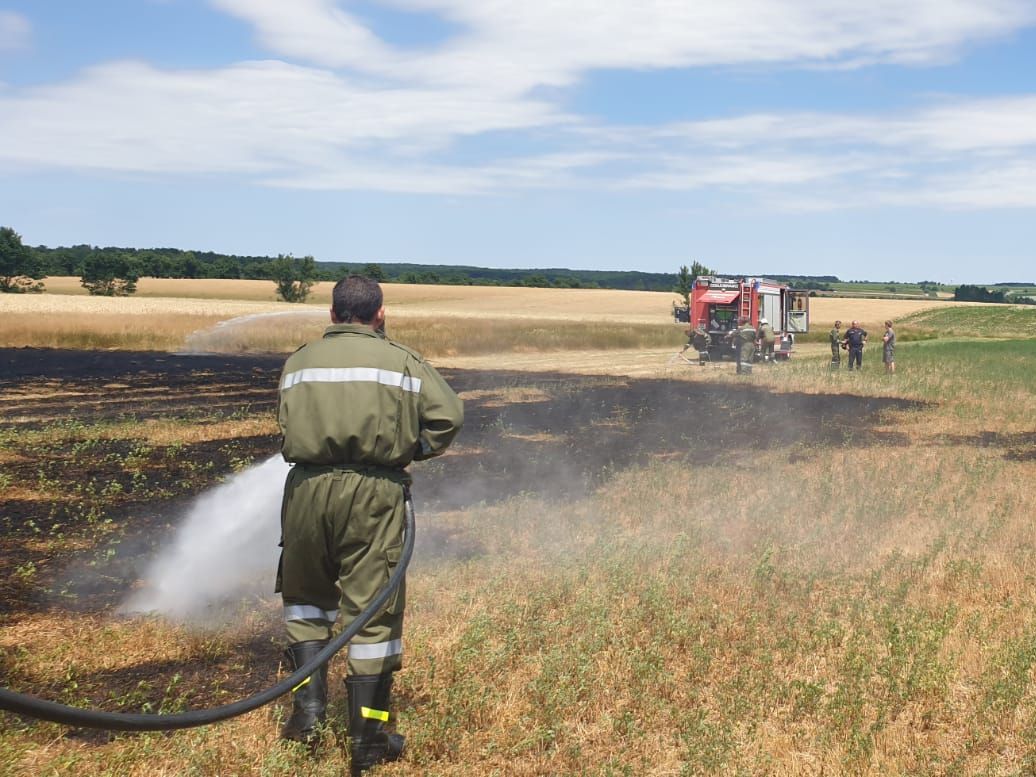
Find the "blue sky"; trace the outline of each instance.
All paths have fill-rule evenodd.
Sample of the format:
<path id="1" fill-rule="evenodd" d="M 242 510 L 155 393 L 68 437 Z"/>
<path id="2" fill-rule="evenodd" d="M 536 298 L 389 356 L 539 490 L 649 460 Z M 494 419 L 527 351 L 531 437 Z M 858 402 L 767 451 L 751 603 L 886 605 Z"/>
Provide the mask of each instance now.
<path id="1" fill-rule="evenodd" d="M 848 279 L 990 282 L 1036 280 L 1036 5 L 1028 0 L 731 0 L 723 2 L 581 0 L 292 0 L 0 0 L 0 224 L 13 226 L 29 244 L 159 246 L 259 255 L 290 253 L 331 260 L 670 271 L 696 260 L 724 272 L 832 274 Z"/>

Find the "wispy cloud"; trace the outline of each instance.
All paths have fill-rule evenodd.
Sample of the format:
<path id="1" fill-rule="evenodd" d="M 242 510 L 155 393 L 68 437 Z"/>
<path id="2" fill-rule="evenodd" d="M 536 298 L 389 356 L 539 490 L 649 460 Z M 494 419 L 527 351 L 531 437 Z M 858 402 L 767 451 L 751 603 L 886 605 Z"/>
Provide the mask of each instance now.
<path id="1" fill-rule="evenodd" d="M 32 29 L 31 25 L 27 18 L 15 12 L 0 10 L 0 52 L 7 51 L 14 51 L 27 48 L 30 44 Z"/>
<path id="2" fill-rule="evenodd" d="M 394 0 L 394 8 L 443 15 L 463 31 L 433 51 L 395 50 L 381 42 L 344 6 L 331 0 L 301 0 L 288 4 L 272 0 L 211 0 L 213 5 L 252 24 L 261 43 L 273 53 L 332 68 L 348 67 L 379 75 L 447 84 L 476 84 L 505 93 L 521 92 L 537 86 L 570 84 L 586 71 L 601 68 L 655 69 L 720 65 L 793 64 L 853 67 L 876 63 L 923 65 L 948 60 L 969 44 L 1005 35 L 1036 21 L 1036 6 L 1026 0 L 816 0 L 727 0 L 721 3 L 675 3 L 670 0 L 598 0 L 592 4 L 576 0 Z"/>
<path id="3" fill-rule="evenodd" d="M 214 71 L 162 71 L 141 62 L 116 62 L 92 68 L 73 81 L 0 97 L 0 132 L 6 140 L 0 147 L 0 158 L 23 165 L 148 172 L 199 173 L 240 172 L 262 174 L 349 170 L 351 154 L 368 159 L 376 149 L 386 168 L 397 158 L 401 167 L 412 163 L 406 156 L 413 142 L 426 147 L 437 137 L 441 142 L 501 129 L 512 130 L 564 121 L 564 116 L 550 106 L 534 100 L 502 100 L 460 90 L 408 88 L 372 89 L 333 73 L 274 61 L 252 62 Z"/>
<path id="4" fill-rule="evenodd" d="M 824 208 L 917 202 L 944 207 L 1036 207 L 1036 193 L 1026 177 L 1036 168 L 1036 95 L 980 99 L 943 95 L 912 111 L 895 113 L 772 112 L 642 127 L 608 125 L 569 114 L 545 86 L 570 84 L 597 68 L 641 69 L 771 63 L 853 67 L 865 62 L 929 63 L 946 59 L 972 43 L 1012 32 L 1036 21 L 1036 5 L 1026 0 L 870 0 L 728 0 L 724 3 L 621 2 L 465 0 L 393 0 L 394 9 L 442 15 L 457 35 L 430 49 L 393 49 L 334 0 L 209 0 L 214 7 L 248 22 L 272 59 L 207 70 L 168 70 L 135 60 L 99 64 L 62 83 L 0 91 L 0 158 L 8 169 L 42 167 L 156 174 L 236 175 L 268 186 L 475 194 L 546 187 L 678 191 L 722 190 L 775 207 Z M 25 39 L 28 22 L 14 14 L 0 12 L 0 47 Z M 488 141 L 504 133 L 520 139 L 513 148 Z"/>

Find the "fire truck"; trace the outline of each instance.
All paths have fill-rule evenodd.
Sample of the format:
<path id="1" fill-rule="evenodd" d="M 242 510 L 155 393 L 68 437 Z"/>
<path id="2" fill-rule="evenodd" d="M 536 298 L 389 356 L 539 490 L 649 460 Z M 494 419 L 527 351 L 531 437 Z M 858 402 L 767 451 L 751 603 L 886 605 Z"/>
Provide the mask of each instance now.
<path id="1" fill-rule="evenodd" d="M 688 323 L 693 330 L 703 325 L 710 336 L 708 355 L 710 359 L 716 361 L 726 357 L 736 359 L 736 343 L 728 336 L 737 326 L 739 318 L 744 317 L 758 330 L 761 319 L 766 319 L 777 335 L 774 357 L 783 360 L 790 358 L 796 334 L 807 332 L 809 327 L 809 293 L 765 278 L 727 278 L 715 276 L 701 276 L 696 278 L 690 296 L 690 307 L 674 305 L 674 318 L 679 322 Z"/>

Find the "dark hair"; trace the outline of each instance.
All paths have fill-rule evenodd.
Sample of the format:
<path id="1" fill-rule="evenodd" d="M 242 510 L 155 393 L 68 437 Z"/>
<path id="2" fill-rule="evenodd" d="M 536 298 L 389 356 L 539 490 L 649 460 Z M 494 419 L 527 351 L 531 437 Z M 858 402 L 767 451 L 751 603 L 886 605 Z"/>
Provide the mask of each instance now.
<path id="1" fill-rule="evenodd" d="M 372 279 L 357 275 L 350 275 L 337 282 L 332 293 L 332 306 L 337 319 L 345 323 L 356 321 L 367 324 L 373 321 L 383 303 L 383 295 L 379 284 Z"/>

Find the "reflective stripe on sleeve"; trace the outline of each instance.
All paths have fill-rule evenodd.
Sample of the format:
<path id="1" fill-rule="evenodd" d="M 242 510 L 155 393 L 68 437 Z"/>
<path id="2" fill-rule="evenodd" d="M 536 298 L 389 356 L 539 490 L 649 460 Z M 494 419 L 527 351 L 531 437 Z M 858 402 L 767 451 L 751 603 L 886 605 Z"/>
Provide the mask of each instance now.
<path id="1" fill-rule="evenodd" d="M 354 368 L 306 368 L 284 375 L 279 388 L 283 391 L 301 383 L 330 383 L 373 382 L 388 386 L 397 387 L 412 393 L 419 393 L 421 388 L 421 379 L 400 372 L 375 368 L 352 367 Z"/>
<path id="2" fill-rule="evenodd" d="M 313 605 L 284 605 L 284 612 L 285 621 L 316 620 L 324 620 L 333 623 L 337 620 L 338 611 L 325 611 Z"/>
<path id="3" fill-rule="evenodd" d="M 396 639 L 386 642 L 370 644 L 361 644 L 351 643 L 349 649 L 349 659 L 378 659 L 387 657 L 397 655 L 402 653 L 402 639 Z"/>

